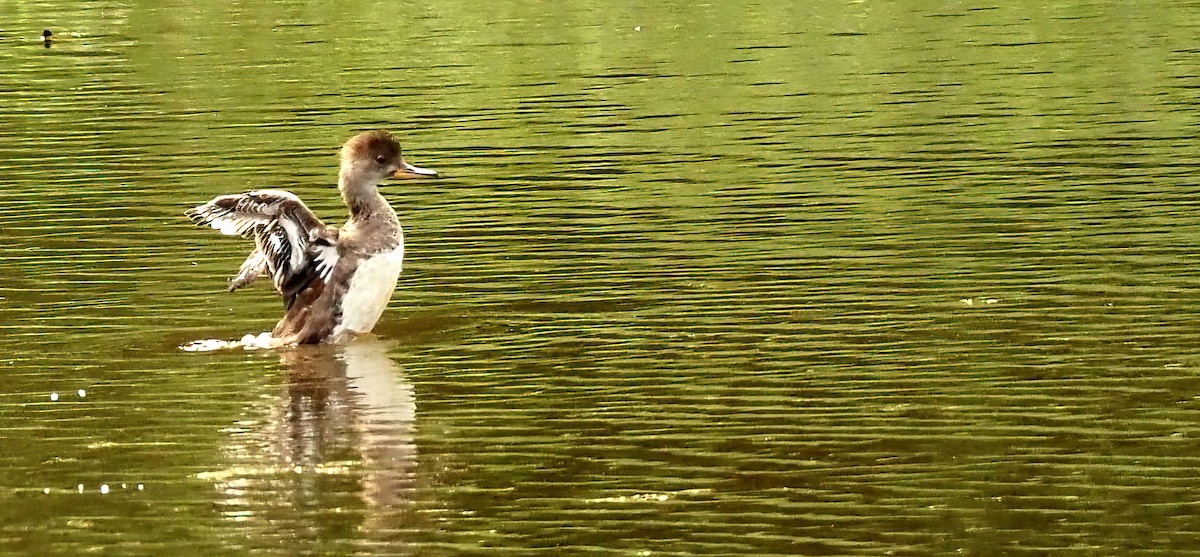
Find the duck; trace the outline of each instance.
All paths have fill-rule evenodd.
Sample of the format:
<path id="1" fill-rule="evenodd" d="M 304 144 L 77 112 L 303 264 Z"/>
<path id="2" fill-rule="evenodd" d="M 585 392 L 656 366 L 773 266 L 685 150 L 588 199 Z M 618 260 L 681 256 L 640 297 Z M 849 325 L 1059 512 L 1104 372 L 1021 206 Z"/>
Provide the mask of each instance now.
<path id="1" fill-rule="evenodd" d="M 325 224 L 293 193 L 282 190 L 266 189 L 220 196 L 184 212 L 199 226 L 208 226 L 223 234 L 253 239 L 254 248 L 227 285 L 230 292 L 248 285 L 265 272 L 283 300 L 284 314 L 269 335 L 275 345 L 339 343 L 372 331 L 391 298 L 401 272 L 404 254 L 404 234 L 395 210 L 379 192 L 379 185 L 387 179 L 429 178 L 439 176 L 436 171 L 411 165 L 402 156 L 400 145 L 387 130 L 362 132 L 350 138 L 340 150 L 338 189 L 350 215 L 340 229 Z"/>
<path id="2" fill-rule="evenodd" d="M 50 29 L 44 29 L 42 33 L 42 42 L 45 47 L 48 48 L 51 46 L 53 34 Z"/>

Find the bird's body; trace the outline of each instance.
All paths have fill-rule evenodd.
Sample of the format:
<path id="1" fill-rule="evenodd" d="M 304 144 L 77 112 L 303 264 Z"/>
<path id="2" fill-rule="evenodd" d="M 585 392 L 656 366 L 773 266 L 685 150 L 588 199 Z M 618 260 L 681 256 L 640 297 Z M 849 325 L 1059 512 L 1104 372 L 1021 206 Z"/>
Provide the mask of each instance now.
<path id="1" fill-rule="evenodd" d="M 261 190 L 222 196 L 188 211 L 190 218 L 228 235 L 239 235 L 254 239 L 255 247 L 229 285 L 230 291 L 249 284 L 266 271 L 284 300 L 285 314 L 270 334 L 279 344 L 304 344 L 337 342 L 371 330 L 385 309 L 398 278 L 403 260 L 404 236 L 396 213 L 378 191 L 378 184 L 386 178 L 433 176 L 437 173 L 407 164 L 401 156 L 398 144 L 385 132 L 367 132 L 351 138 L 342 149 L 338 188 L 350 211 L 350 219 L 339 229 L 324 224 L 297 196 L 282 190 Z"/>

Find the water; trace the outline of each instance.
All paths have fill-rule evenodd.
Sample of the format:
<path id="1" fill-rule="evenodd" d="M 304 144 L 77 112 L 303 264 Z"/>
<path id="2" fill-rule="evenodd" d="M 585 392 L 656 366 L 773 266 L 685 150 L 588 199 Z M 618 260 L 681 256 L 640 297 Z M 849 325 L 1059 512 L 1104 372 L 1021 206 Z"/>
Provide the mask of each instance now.
<path id="1" fill-rule="evenodd" d="M 587 1 L 492 3 L 211 4 L 178 2 L 17 4 L 0 7 L 0 492 L 0 555 L 473 555 L 1177 555 L 1197 553 L 1200 399 L 1197 275 L 1197 8 L 1189 3 L 756 3 L 605 5 Z M 245 244 L 192 226 L 181 212 L 216 195 L 263 187 L 290 188 L 331 223 L 345 214 L 333 190 L 337 147 L 352 132 L 380 126 L 400 136 L 408 159 L 445 177 L 387 188 L 409 236 L 406 269 L 376 338 L 338 348 L 187 353 L 178 344 L 270 330 L 281 309 L 262 285 L 227 295 L 222 289 L 245 255 Z M 44 49 L 38 38 L 47 26 L 61 39 Z"/>

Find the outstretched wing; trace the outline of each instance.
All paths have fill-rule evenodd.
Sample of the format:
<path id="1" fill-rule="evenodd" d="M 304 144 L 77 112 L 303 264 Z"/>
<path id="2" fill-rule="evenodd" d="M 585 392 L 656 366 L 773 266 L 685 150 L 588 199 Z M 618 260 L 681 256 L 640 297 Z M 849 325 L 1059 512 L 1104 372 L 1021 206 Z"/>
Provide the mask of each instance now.
<path id="1" fill-rule="evenodd" d="M 285 306 L 290 307 L 297 294 L 316 280 L 327 281 L 338 258 L 336 244 L 338 231 L 322 223 L 299 198 L 289 192 L 277 190 L 260 190 L 239 194 L 220 196 L 207 203 L 189 210 L 185 213 L 198 224 L 210 226 L 223 234 L 253 238 L 256 248 L 241 266 L 239 273 L 230 283 L 230 290 L 249 284 L 265 270 L 270 273 L 275 287 L 284 298 Z"/>

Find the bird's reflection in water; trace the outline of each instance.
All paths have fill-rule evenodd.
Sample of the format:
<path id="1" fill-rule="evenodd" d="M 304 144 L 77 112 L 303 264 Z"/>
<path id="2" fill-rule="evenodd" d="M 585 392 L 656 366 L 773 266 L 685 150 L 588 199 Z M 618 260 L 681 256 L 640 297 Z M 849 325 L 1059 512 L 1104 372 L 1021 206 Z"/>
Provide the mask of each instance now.
<path id="1" fill-rule="evenodd" d="M 305 346 L 280 349 L 279 354 L 286 373 L 285 397 L 268 401 L 269 411 L 256 413 L 264 419 L 247 421 L 229 430 L 228 455 L 232 461 L 229 470 L 202 474 L 215 480 L 222 497 L 220 504 L 225 517 L 246 523 L 250 530 L 269 538 L 304 539 L 345 536 L 347 527 L 378 534 L 401 527 L 414 491 L 417 452 L 414 440 L 415 399 L 412 387 L 387 354 L 389 344 L 376 340 L 360 340 L 340 346 Z"/>

